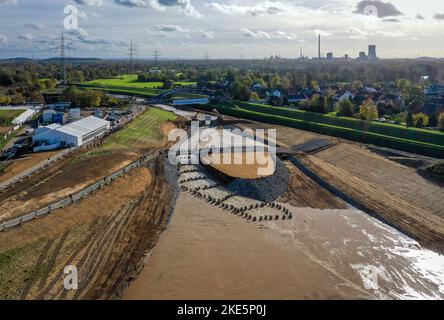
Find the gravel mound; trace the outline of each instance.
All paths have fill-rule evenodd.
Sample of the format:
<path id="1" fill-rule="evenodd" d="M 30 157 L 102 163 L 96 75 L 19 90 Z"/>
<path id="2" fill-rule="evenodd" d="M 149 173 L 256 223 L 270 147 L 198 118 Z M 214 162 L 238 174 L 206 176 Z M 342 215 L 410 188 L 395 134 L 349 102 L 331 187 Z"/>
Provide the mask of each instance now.
<path id="1" fill-rule="evenodd" d="M 290 180 L 290 175 L 287 169 L 280 159 L 277 158 L 275 174 L 271 176 L 260 179 L 255 179 L 251 180 L 247 179 L 237 179 L 225 186 L 228 189 L 232 192 L 242 196 L 258 200 L 264 202 L 274 202 L 287 191 Z"/>

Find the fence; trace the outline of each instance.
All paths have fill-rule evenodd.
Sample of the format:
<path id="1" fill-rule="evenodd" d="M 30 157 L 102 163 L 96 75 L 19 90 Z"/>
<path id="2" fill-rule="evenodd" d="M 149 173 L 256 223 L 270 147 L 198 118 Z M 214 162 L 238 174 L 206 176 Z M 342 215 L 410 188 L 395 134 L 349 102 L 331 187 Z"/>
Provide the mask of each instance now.
<path id="1" fill-rule="evenodd" d="M 22 224 L 49 214 L 54 210 L 57 210 L 82 199 L 101 189 L 105 186 L 109 184 L 128 173 L 138 168 L 160 156 L 164 153 L 159 151 L 154 154 L 148 154 L 120 170 L 92 185 L 67 198 L 58 201 L 48 206 L 27 214 L 4 222 L 0 222 L 0 232 L 22 225 Z"/>

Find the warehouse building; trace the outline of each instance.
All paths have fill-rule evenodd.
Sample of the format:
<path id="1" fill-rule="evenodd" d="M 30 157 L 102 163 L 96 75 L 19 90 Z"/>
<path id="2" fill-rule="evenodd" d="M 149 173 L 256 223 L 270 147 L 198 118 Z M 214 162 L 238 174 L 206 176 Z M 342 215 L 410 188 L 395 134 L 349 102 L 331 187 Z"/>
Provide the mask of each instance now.
<path id="1" fill-rule="evenodd" d="M 34 152 L 50 150 L 65 147 L 76 147 L 81 146 L 96 138 L 103 136 L 110 128 L 110 124 L 108 121 L 92 116 L 64 125 L 53 124 L 49 126 L 42 127 L 37 129 L 33 138 L 34 148 Z"/>

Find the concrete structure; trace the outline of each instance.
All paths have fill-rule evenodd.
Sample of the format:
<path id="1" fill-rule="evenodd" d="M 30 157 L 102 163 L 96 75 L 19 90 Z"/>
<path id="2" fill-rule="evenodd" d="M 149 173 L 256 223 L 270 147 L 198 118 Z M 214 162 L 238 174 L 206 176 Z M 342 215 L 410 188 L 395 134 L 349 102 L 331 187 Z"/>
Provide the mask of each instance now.
<path id="1" fill-rule="evenodd" d="M 33 138 L 33 142 L 35 146 L 34 151 L 43 151 L 55 149 L 62 147 L 73 147 L 80 146 L 96 138 L 104 135 L 110 128 L 110 124 L 108 121 L 91 116 L 84 119 L 67 124 L 63 126 L 55 124 L 37 129 Z"/>
<path id="2" fill-rule="evenodd" d="M 371 60 L 377 60 L 376 47 L 376 45 L 369 45 L 368 48 L 368 59 Z"/>
<path id="3" fill-rule="evenodd" d="M 333 54 L 334 53 L 331 52 L 327 53 L 327 60 L 333 60 Z"/>
<path id="4" fill-rule="evenodd" d="M 357 59 L 362 60 L 367 60 L 367 56 L 365 52 L 360 52 L 359 54 L 359 58 Z"/>

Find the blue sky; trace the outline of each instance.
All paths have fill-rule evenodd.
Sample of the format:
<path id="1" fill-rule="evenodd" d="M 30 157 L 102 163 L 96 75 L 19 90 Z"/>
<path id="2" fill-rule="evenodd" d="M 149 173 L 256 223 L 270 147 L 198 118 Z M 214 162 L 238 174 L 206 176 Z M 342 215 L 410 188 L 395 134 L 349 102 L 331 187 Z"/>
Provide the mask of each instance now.
<path id="1" fill-rule="evenodd" d="M 289 58 L 298 57 L 301 49 L 306 56 L 316 56 L 316 34 L 322 34 L 322 54 L 332 51 L 336 57 L 348 54 L 353 57 L 366 50 L 368 44 L 377 44 L 379 56 L 383 58 L 402 57 L 414 58 L 419 56 L 444 57 L 444 6 L 441 0 L 423 0 L 419 3 L 407 0 L 378 1 L 366 0 L 206 0 L 0 0 L 0 58 L 19 56 L 40 58 L 52 56 L 53 39 L 57 38 L 63 30 L 64 8 L 69 5 L 75 5 L 79 11 L 78 30 L 65 31 L 75 49 L 69 55 L 79 57 L 124 58 L 128 55 L 130 40 L 137 50 L 136 58 L 149 58 L 157 47 L 164 58 L 203 58 L 206 50 L 211 58 L 261 58 L 276 54 Z"/>

